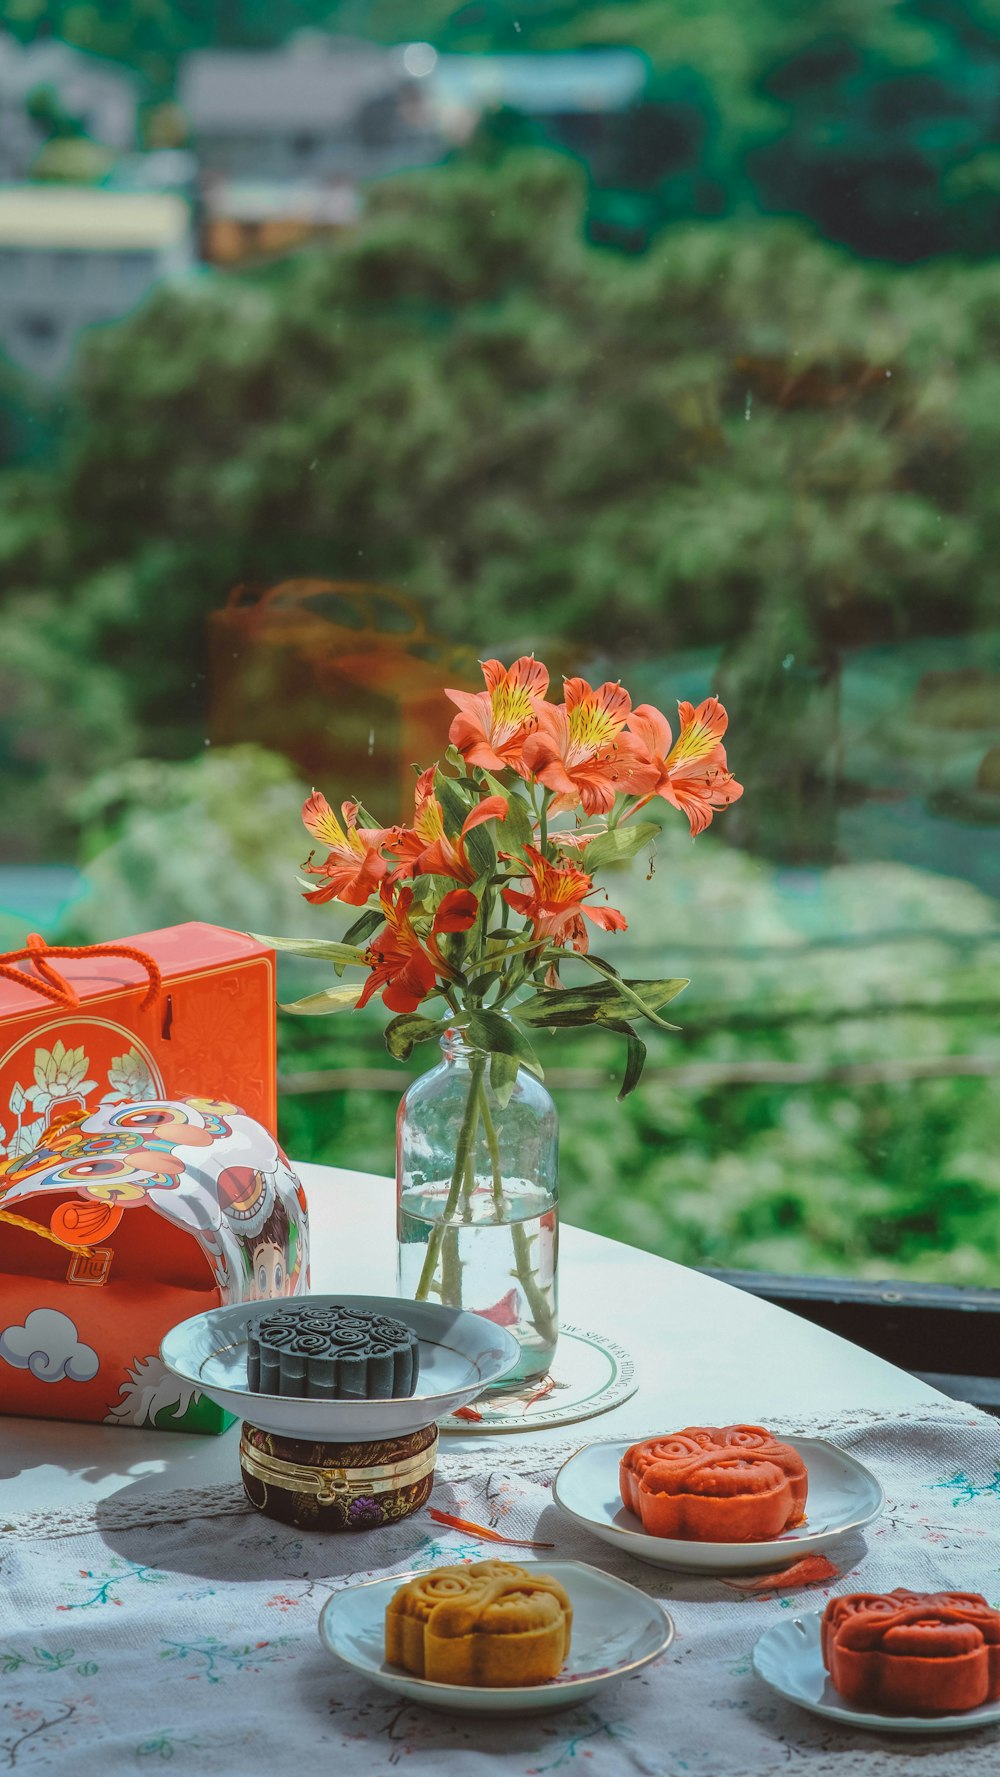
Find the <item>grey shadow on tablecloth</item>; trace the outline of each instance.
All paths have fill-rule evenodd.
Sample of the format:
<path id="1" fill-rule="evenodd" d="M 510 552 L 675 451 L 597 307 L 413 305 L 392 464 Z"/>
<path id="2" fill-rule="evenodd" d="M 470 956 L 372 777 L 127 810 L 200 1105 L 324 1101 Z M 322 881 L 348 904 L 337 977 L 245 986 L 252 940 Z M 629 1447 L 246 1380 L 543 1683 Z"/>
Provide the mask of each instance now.
<path id="1" fill-rule="evenodd" d="M 643 1684 L 642 1674 L 603 1693 L 600 1707 L 585 1704 L 545 1714 L 511 1719 L 511 1715 L 468 1716 L 426 1707 L 390 1694 L 318 1653 L 315 1662 L 295 1674 L 296 1704 L 305 1718 L 346 1725 L 372 1776 L 405 1767 L 406 1754 L 418 1748 L 424 1759 L 446 1758 L 458 1776 L 493 1768 L 514 1773 L 550 1770 L 563 1765 L 569 1742 L 570 1758 L 591 1761 L 590 1770 L 598 1769 L 595 1754 L 615 1740 L 628 1718 L 630 1685 Z M 651 1769 L 645 1762 L 635 1762 L 635 1748 L 628 1769 L 641 1773 Z"/>
<path id="2" fill-rule="evenodd" d="M 65 1471 L 84 1490 L 96 1485 L 108 1476 L 120 1474 L 130 1461 L 140 1464 L 148 1460 L 143 1448 L 143 1434 L 117 1427 L 89 1425 L 85 1428 L 89 1447 L 99 1446 L 103 1454 L 77 1467 L 74 1457 L 79 1445 L 70 1434 L 82 1431 L 83 1427 L 57 1419 L 6 1419 L 0 1437 L 0 1482 L 30 1474 L 37 1469 L 50 1468 Z M 183 1440 L 197 1449 L 205 1444 L 205 1439 L 190 1437 Z"/>
<path id="3" fill-rule="evenodd" d="M 335 1581 L 367 1569 L 403 1565 L 423 1554 L 434 1541 L 435 1526 L 424 1511 L 395 1524 L 372 1530 L 325 1532 L 286 1525 L 245 1505 L 219 1516 L 192 1514 L 168 1519 L 159 1514 L 146 1523 L 122 1524 L 122 1507 L 133 1491 L 128 1489 L 96 1507 L 96 1526 L 107 1548 L 128 1560 L 214 1582 L 270 1581 L 290 1578 Z M 436 1482 L 431 1501 L 439 1510 L 456 1514 L 457 1502 L 449 1483 Z M 135 1491 L 135 1511 L 141 1513 L 144 1495 L 139 1487 Z"/>

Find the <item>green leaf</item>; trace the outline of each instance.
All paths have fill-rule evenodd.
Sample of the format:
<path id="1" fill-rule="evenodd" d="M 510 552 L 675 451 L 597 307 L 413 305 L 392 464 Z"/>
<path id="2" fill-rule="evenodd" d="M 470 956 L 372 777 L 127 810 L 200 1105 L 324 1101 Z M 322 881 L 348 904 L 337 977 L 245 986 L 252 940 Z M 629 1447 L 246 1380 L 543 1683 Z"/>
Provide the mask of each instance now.
<path id="1" fill-rule="evenodd" d="M 307 996 L 295 1002 L 282 1005 L 279 1009 L 289 1013 L 314 1016 L 333 1013 L 354 1007 L 363 989 L 364 983 L 337 987 Z"/>
<path id="2" fill-rule="evenodd" d="M 656 823 L 644 822 L 633 827 L 617 828 L 597 835 L 587 846 L 582 855 L 583 865 L 590 874 L 597 868 L 627 862 L 659 836 L 660 828 Z"/>
<path id="3" fill-rule="evenodd" d="M 470 1015 L 467 1025 L 469 1038 L 476 1047 L 494 1054 L 498 1053 L 516 1057 L 522 1065 L 526 1067 L 540 1078 L 544 1077 L 542 1068 L 525 1034 L 507 1018 L 493 1011 L 482 1010 Z"/>
<path id="4" fill-rule="evenodd" d="M 496 867 L 497 851 L 490 834 L 490 823 L 472 829 L 466 836 L 464 843 L 469 860 L 479 876 L 492 874 Z"/>
<path id="5" fill-rule="evenodd" d="M 363 944 L 367 940 L 383 921 L 384 915 L 380 909 L 365 909 L 343 935 L 342 942 L 346 945 Z"/>
<path id="6" fill-rule="evenodd" d="M 441 806 L 445 830 L 448 835 L 453 838 L 457 837 L 473 805 L 473 798 L 460 788 L 456 781 L 437 770 L 434 777 L 434 791 Z"/>
<path id="7" fill-rule="evenodd" d="M 394 1058 L 403 1061 L 409 1059 L 415 1044 L 430 1040 L 441 1035 L 448 1026 L 446 1020 L 431 1020 L 417 1013 L 397 1015 L 386 1027 L 384 1033 L 386 1047 Z"/>
<path id="8" fill-rule="evenodd" d="M 427 874 L 421 874 L 412 880 L 413 902 L 411 909 L 411 914 L 435 908 L 448 889 L 447 879 Z"/>
<path id="9" fill-rule="evenodd" d="M 349 927 L 342 940 L 344 945 L 353 945 L 357 939 L 367 939 L 385 921 L 382 910 L 366 909 L 356 921 Z M 334 972 L 339 978 L 343 975 L 346 964 L 343 960 L 334 963 Z"/>
<path id="10" fill-rule="evenodd" d="M 502 826 L 503 846 L 504 851 L 519 851 L 534 841 L 534 822 L 528 803 L 514 788 L 507 788 L 494 775 L 484 771 L 483 775 L 491 793 L 504 796 L 508 801 L 508 815 Z"/>
<path id="11" fill-rule="evenodd" d="M 449 744 L 445 751 L 445 760 L 459 776 L 464 776 L 467 769 L 465 759 L 459 750 L 454 745 Z"/>
<path id="12" fill-rule="evenodd" d="M 679 1031 L 680 1025 L 667 1023 L 665 1018 L 659 1018 L 650 1004 L 650 995 L 646 992 L 635 992 L 640 988 L 668 988 L 666 999 L 673 999 L 691 985 L 687 979 L 676 979 L 651 983 L 640 981 L 625 981 L 615 968 L 594 951 L 589 951 L 580 960 L 611 981 L 611 988 L 624 1001 L 623 1010 L 634 1009 L 663 1031 Z M 546 951 L 547 958 L 557 958 L 564 952 L 556 951 Z M 664 999 L 655 999 L 655 1004 L 660 1007 L 667 1003 Z"/>
<path id="13" fill-rule="evenodd" d="M 356 946 L 345 941 L 334 941 L 318 939 L 290 939 L 250 933 L 257 941 L 272 947 L 276 950 L 304 957 L 331 961 L 342 964 L 363 962 L 363 952 Z M 376 923 L 380 922 L 382 916 L 378 916 Z"/>
<path id="14" fill-rule="evenodd" d="M 491 1053 L 490 1082 L 494 1095 L 500 1108 L 505 1108 L 508 1104 L 516 1082 L 520 1064 L 516 1056 L 497 1051 Z"/>
<path id="15" fill-rule="evenodd" d="M 462 970 L 465 966 L 477 966 L 483 942 L 483 930 L 493 905 L 493 897 L 488 887 L 490 878 L 488 872 L 478 878 L 470 887 L 470 892 L 476 899 L 478 906 L 475 922 L 467 931 L 441 935 L 438 941 L 447 960 L 453 967 Z M 436 900 L 441 901 L 447 892 L 451 892 L 455 885 L 442 883 L 442 879 L 430 879 L 436 883 Z M 471 958 L 471 965 L 466 960 Z"/>
<path id="16" fill-rule="evenodd" d="M 442 808 L 446 832 L 454 839 L 460 832 L 465 820 L 480 799 L 474 795 L 467 795 L 455 781 L 438 771 L 435 775 L 434 787 Z M 496 863 L 496 851 L 486 825 L 471 830 L 464 842 L 468 856 L 479 875 L 492 872 Z"/>
<path id="17" fill-rule="evenodd" d="M 677 1028 L 656 1017 L 656 1009 L 676 997 L 690 983 L 686 978 L 652 981 L 609 981 L 591 986 L 555 989 L 542 988 L 529 999 L 516 1006 L 517 1019 L 531 1027 L 567 1028 L 595 1024 L 612 1025 L 639 1012 L 661 1027 L 672 1030 Z M 562 955 L 557 952 L 546 952 L 546 962 Z"/>
<path id="18" fill-rule="evenodd" d="M 608 1027 L 626 1036 L 627 1044 L 627 1057 L 625 1074 L 619 1091 L 617 1095 L 619 1102 L 625 1099 L 639 1084 L 647 1053 L 647 1046 L 629 1023 L 624 1021 L 614 1023 Z"/>

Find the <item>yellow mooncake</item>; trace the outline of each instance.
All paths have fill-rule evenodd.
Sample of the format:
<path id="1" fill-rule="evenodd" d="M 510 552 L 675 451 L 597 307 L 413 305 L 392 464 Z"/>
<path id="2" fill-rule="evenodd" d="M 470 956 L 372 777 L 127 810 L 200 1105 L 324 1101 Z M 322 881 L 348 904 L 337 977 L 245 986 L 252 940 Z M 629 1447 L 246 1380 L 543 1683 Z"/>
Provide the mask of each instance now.
<path id="1" fill-rule="evenodd" d="M 386 1610 L 386 1660 L 432 1682 L 490 1687 L 516 1686 L 543 1682 L 559 1674 L 569 1652 L 572 1617 L 571 1603 L 563 1587 L 549 1575 L 501 1560 L 438 1568 L 409 1581 L 395 1593 Z"/>

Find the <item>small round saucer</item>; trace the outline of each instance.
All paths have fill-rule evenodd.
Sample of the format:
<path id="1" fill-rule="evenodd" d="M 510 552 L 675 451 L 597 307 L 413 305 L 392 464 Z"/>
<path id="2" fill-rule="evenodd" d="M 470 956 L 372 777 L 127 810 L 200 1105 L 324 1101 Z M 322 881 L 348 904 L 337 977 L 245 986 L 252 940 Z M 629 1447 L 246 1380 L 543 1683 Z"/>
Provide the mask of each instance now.
<path id="1" fill-rule="evenodd" d="M 518 1715 L 567 1708 L 587 1700 L 608 1685 L 648 1664 L 668 1648 L 674 1636 L 674 1622 L 663 1608 L 634 1587 L 587 1564 L 565 1560 L 547 1560 L 543 1563 L 518 1562 L 525 1567 L 537 1566 L 564 1586 L 573 1606 L 571 1651 L 561 1676 L 538 1685 L 496 1688 L 445 1684 L 421 1679 L 384 1661 L 385 1609 L 396 1590 L 415 1574 L 405 1573 L 344 1588 L 329 1597 L 320 1615 L 319 1634 L 327 1650 L 377 1685 L 428 1707 L 464 1713 Z"/>
<path id="2" fill-rule="evenodd" d="M 739 1571 L 768 1571 L 788 1566 L 806 1555 L 828 1550 L 842 1538 L 871 1522 L 883 1509 L 885 1496 L 879 1483 L 865 1467 L 829 1441 L 781 1434 L 783 1440 L 802 1456 L 808 1471 L 807 1521 L 775 1539 L 748 1543 L 728 1543 L 673 1539 L 645 1534 L 637 1517 L 623 1505 L 619 1488 L 619 1462 L 629 1445 L 628 1441 L 594 1443 L 576 1452 L 561 1467 L 553 1484 L 553 1497 L 560 1508 L 606 1542 L 650 1564 L 701 1574 L 730 1575 Z"/>
<path id="3" fill-rule="evenodd" d="M 550 1370 L 543 1380 L 487 1392 L 476 1399 L 474 1408 L 466 1408 L 442 1421 L 440 1432 L 468 1435 L 501 1432 L 520 1432 L 578 1422 L 605 1412 L 629 1399 L 639 1389 L 632 1358 L 621 1346 L 604 1335 L 563 1324 Z"/>
<path id="4" fill-rule="evenodd" d="M 516 1365 L 520 1356 L 519 1344 L 510 1332 L 473 1313 L 408 1299 L 353 1295 L 315 1295 L 293 1299 L 323 1308 L 338 1304 L 399 1319 L 416 1331 L 420 1342 L 420 1373 L 415 1395 L 399 1399 L 331 1400 L 262 1394 L 247 1387 L 247 1329 L 276 1310 L 274 1302 L 235 1304 L 206 1311 L 174 1326 L 162 1340 L 161 1357 L 166 1367 L 233 1415 L 246 1420 L 263 1431 L 287 1437 L 335 1443 L 398 1437 L 421 1429 L 472 1400 Z"/>
<path id="5" fill-rule="evenodd" d="M 773 1690 L 786 1699 L 818 1715 L 834 1719 L 843 1726 L 898 1734 L 921 1735 L 962 1732 L 1000 1723 L 1000 1700 L 954 1714 L 912 1716 L 871 1712 L 850 1704 L 835 1690 L 823 1663 L 821 1648 L 821 1612 L 800 1617 L 785 1617 L 764 1633 L 754 1647 L 752 1657 L 754 1672 Z"/>

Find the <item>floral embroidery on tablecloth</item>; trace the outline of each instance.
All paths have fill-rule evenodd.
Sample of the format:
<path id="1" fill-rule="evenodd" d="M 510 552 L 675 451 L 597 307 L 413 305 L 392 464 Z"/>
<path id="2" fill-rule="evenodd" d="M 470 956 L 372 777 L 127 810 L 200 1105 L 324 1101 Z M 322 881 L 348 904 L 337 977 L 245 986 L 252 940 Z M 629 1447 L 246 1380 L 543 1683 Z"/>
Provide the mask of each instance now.
<path id="1" fill-rule="evenodd" d="M 125 1600 L 115 1594 L 131 1581 L 144 1585 L 165 1583 L 167 1576 L 148 1566 L 114 1558 L 104 1572 L 87 1569 L 78 1569 L 79 1578 L 88 1584 L 83 1588 L 88 1595 L 80 1599 L 58 1602 L 55 1607 L 59 1611 L 91 1608 L 107 1604 L 122 1606 Z"/>
<path id="2" fill-rule="evenodd" d="M 172 1760 L 180 1751 L 188 1752 L 198 1750 L 203 1744 L 197 1737 L 183 1737 L 171 1730 L 163 1730 L 137 1746 L 136 1751 L 137 1758 L 159 1758 L 163 1760 Z"/>
<path id="3" fill-rule="evenodd" d="M 576 1761 L 578 1757 L 592 1758 L 591 1743 L 602 1738 L 611 1741 L 625 1741 L 632 1737 L 630 1728 L 622 1720 L 609 1720 L 592 1710 L 585 1710 L 585 1725 L 567 1737 L 553 1758 L 525 1768 L 525 1777 L 546 1777 L 547 1773 L 562 1770 Z"/>
<path id="4" fill-rule="evenodd" d="M 92 1740 L 93 1732 L 102 1725 L 95 1698 L 90 1693 L 54 1701 L 28 1702 L 18 1699 L 5 1701 L 0 1709 L 0 1768 L 17 1769 L 30 1758 L 32 1765 L 39 1766 L 53 1753 L 63 1752 L 79 1745 L 81 1751 Z"/>
<path id="5" fill-rule="evenodd" d="M 191 1660 L 197 1669 L 188 1675 L 194 1678 L 205 1678 L 210 1685 L 220 1683 L 234 1672 L 258 1674 L 266 1664 L 295 1658 L 291 1649 L 294 1638 L 286 1636 L 252 1642 L 243 1642 L 230 1646 L 213 1634 L 179 1641 L 163 1640 L 158 1657 L 164 1660 Z"/>
<path id="6" fill-rule="evenodd" d="M 56 1652 L 35 1646 L 29 1655 L 12 1650 L 0 1649 L 0 1674 L 8 1676 L 24 1668 L 31 1669 L 43 1673 L 53 1673 L 72 1666 L 79 1676 L 94 1676 L 99 1670 L 99 1665 L 92 1660 L 79 1658 L 74 1648 L 66 1648 Z"/>
<path id="7" fill-rule="evenodd" d="M 933 1489 L 941 1489 L 955 1492 L 955 1496 L 952 1500 L 953 1507 L 976 1502 L 980 1499 L 989 1496 L 1000 1499 L 1000 1469 L 997 1469 L 990 1481 L 977 1484 L 961 1470 L 948 1478 L 927 1484 Z"/>

